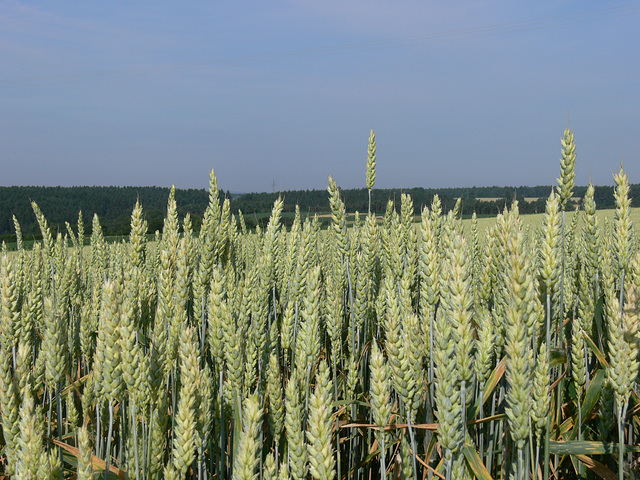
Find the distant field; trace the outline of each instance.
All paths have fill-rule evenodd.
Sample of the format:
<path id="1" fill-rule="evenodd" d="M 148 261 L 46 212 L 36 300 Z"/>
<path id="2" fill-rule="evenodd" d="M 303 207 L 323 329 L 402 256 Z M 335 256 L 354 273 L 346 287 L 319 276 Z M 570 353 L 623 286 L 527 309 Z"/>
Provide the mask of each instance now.
<path id="1" fill-rule="evenodd" d="M 544 214 L 529 214 L 527 215 L 521 215 L 524 225 L 529 225 L 533 228 L 541 228 Z M 482 218 L 478 218 L 478 230 L 480 235 L 483 236 L 487 228 L 495 223 L 495 217 L 486 217 Z M 600 227 L 602 228 L 605 219 L 611 222 L 613 219 L 615 211 L 614 209 L 603 210 L 597 211 L 597 215 L 600 220 Z M 640 208 L 631 208 L 631 219 L 634 225 L 640 225 Z M 465 233 L 469 233 L 471 224 L 471 220 L 466 218 L 463 222 Z M 566 223 L 569 224 L 575 212 L 566 212 Z M 579 218 L 578 228 L 582 227 L 583 218 Z M 584 212 L 577 213 L 582 217 L 584 216 Z"/>
<path id="2" fill-rule="evenodd" d="M 502 197 L 481 197 L 483 198 L 477 197 L 476 200 L 483 202 L 492 202 L 499 201 L 505 199 Z"/>
<path id="3" fill-rule="evenodd" d="M 534 229 L 542 227 L 543 218 L 544 214 L 520 214 L 521 218 L 525 226 L 529 226 Z M 478 229 L 482 239 L 487 229 L 494 224 L 496 220 L 496 216 L 478 217 Z M 614 217 L 615 209 L 603 209 L 596 212 L 600 222 L 600 227 L 603 227 L 605 218 L 612 222 Z M 636 207 L 631 209 L 631 219 L 634 225 L 640 225 L 640 208 Z M 331 214 L 326 212 L 317 215 L 324 225 L 331 222 Z M 463 221 L 463 226 L 465 234 L 469 234 L 471 226 L 471 219 L 466 217 Z M 568 225 L 575 214 L 575 211 L 566 212 L 565 222 Z M 354 218 L 354 213 L 347 213 L 347 225 L 352 226 Z M 578 229 L 582 227 L 584 212 L 581 210 L 578 214 L 582 218 L 579 218 Z M 379 213 L 376 215 L 378 223 L 382 223 L 384 215 Z M 418 214 L 413 217 L 417 227 L 421 220 Z M 360 214 L 360 219 L 361 223 L 366 219 L 366 212 Z M 303 219 L 307 215 L 302 215 Z M 309 216 L 313 217 L 313 213 Z"/>
<path id="4" fill-rule="evenodd" d="M 502 197 L 477 197 L 476 200 L 483 202 L 493 202 L 503 200 L 505 199 Z M 524 197 L 525 201 L 528 202 L 534 202 L 539 200 L 544 197 Z M 572 197 L 571 201 L 578 202 L 581 200 L 581 197 Z"/>

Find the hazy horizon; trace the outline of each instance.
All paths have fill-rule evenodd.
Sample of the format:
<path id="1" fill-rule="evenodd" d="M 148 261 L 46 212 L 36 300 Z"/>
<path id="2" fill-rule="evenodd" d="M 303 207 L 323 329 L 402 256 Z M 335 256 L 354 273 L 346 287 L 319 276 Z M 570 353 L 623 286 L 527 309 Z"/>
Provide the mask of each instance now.
<path id="1" fill-rule="evenodd" d="M 562 132 L 570 125 L 576 136 L 576 184 L 612 185 L 622 159 L 631 183 L 640 183 L 640 4 L 634 2 L 561 1 L 523 2 L 494 1 L 433 3 L 413 0 L 399 4 L 378 1 L 295 1 L 174 4 L 162 1 L 92 3 L 71 1 L 53 7 L 50 3 L 0 0 L 0 109 L 0 160 L 3 166 L 0 185 L 65 186 L 172 186 L 179 188 L 207 188 L 209 170 L 214 167 L 220 188 L 236 193 L 324 189 L 331 174 L 341 188 L 364 188 L 368 132 L 373 127 L 377 138 L 377 188 L 438 188 L 553 185 L 558 175 Z"/>

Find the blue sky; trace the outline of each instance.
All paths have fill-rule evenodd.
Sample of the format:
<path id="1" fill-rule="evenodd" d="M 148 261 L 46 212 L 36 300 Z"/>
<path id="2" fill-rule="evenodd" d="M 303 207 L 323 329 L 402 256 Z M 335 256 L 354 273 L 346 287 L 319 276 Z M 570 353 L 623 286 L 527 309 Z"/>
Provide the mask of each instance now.
<path id="1" fill-rule="evenodd" d="M 378 151 L 376 188 L 552 184 L 559 173 L 560 139 L 570 120 L 577 144 L 577 184 L 609 184 L 622 159 L 633 183 L 640 183 L 640 3 L 579 1 L 458 1 L 294 0 L 213 2 L 121 1 L 97 2 L 64 1 L 30 2 L 0 0 L 0 185 L 151 185 L 206 188 L 209 169 L 214 168 L 222 188 L 238 192 L 325 188 L 330 173 L 343 188 L 364 187 L 368 130 L 376 130 Z"/>

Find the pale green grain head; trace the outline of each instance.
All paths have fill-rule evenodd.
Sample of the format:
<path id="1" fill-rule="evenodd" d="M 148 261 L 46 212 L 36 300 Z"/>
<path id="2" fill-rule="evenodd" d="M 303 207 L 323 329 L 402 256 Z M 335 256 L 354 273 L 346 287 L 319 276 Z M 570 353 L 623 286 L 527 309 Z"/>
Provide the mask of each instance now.
<path id="1" fill-rule="evenodd" d="M 285 418 L 285 428 L 288 446 L 289 457 L 288 459 L 290 478 L 297 480 L 306 479 L 308 468 L 307 450 L 305 445 L 303 428 L 304 414 L 304 406 L 300 399 L 299 387 L 299 383 L 296 378 L 295 370 L 285 388 L 285 405 L 286 409 Z"/>
<path id="2" fill-rule="evenodd" d="M 372 190 L 374 186 L 376 175 L 376 146 L 375 133 L 372 128 L 370 132 L 368 147 L 367 160 L 367 167 L 366 182 L 368 190 Z"/>
<path id="3" fill-rule="evenodd" d="M 568 201 L 572 198 L 575 181 L 575 163 L 576 155 L 575 150 L 574 135 L 569 129 L 565 129 L 563 137 L 561 140 L 562 147 L 561 170 L 560 176 L 557 180 L 558 184 L 558 192 L 560 199 L 560 205 L 562 210 L 564 210 Z"/>
<path id="4" fill-rule="evenodd" d="M 309 464 L 309 471 L 312 477 L 319 480 L 332 480 L 335 476 L 335 466 L 334 445 L 332 432 L 334 424 L 333 415 L 333 409 L 331 400 L 332 394 L 332 383 L 330 379 L 330 371 L 325 361 L 321 361 L 319 365 L 316 385 L 309 402 L 309 413 L 307 435 L 307 445 Z"/>
<path id="5" fill-rule="evenodd" d="M 239 442 L 238 450 L 234 460 L 233 476 L 233 480 L 254 480 L 260 462 L 260 458 L 259 454 L 261 445 L 260 440 L 260 436 L 262 421 L 262 409 L 259 402 L 257 394 L 252 394 L 244 403 L 243 413 L 242 417 L 243 423 L 242 431 Z"/>
<path id="6" fill-rule="evenodd" d="M 619 271 L 627 270 L 630 262 L 633 248 L 634 238 L 634 233 L 631 218 L 631 200 L 629 196 L 630 189 L 628 176 L 621 166 L 619 173 L 614 175 L 614 180 L 616 184 L 614 195 L 616 203 L 616 208 L 614 218 L 614 225 L 613 236 L 615 248 L 614 249 L 617 261 L 617 267 Z"/>
<path id="7" fill-rule="evenodd" d="M 91 480 L 93 477 L 93 467 L 91 459 L 92 453 L 90 437 L 87 426 L 84 426 L 79 429 L 78 434 L 79 451 L 77 473 L 78 480 Z"/>

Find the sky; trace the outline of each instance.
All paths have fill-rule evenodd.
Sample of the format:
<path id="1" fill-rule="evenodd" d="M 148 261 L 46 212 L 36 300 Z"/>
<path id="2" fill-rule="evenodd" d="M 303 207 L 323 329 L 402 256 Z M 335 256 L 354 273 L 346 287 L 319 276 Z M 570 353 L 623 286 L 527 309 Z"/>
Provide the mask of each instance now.
<path id="1" fill-rule="evenodd" d="M 551 185 L 559 175 L 562 133 L 569 125 L 576 135 L 576 184 L 611 185 L 622 161 L 632 183 L 640 183 L 640 2 L 478 0 L 474 1 L 376 0 L 164 1 L 32 1 L 0 0 L 0 185 L 148 185 L 207 188 L 209 171 L 214 168 L 220 188 L 237 193 L 326 188 L 328 174 L 343 188 L 364 188 L 369 130 L 375 129 L 377 145 L 376 188 Z"/>

